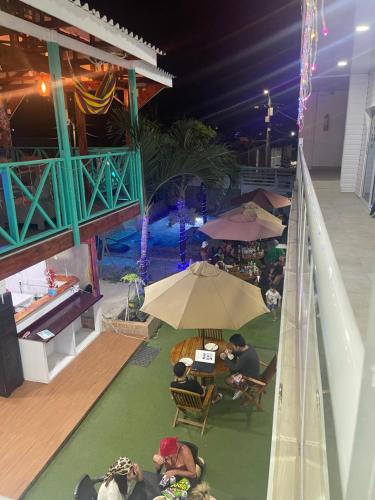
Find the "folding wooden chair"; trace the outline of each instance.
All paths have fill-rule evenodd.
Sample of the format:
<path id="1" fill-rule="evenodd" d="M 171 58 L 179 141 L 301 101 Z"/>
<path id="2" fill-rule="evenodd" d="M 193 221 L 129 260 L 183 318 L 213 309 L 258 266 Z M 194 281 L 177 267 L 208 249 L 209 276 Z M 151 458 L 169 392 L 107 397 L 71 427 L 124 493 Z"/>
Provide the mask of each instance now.
<path id="1" fill-rule="evenodd" d="M 177 408 L 174 420 L 172 425 L 175 427 L 177 423 L 183 423 L 201 428 L 201 435 L 203 435 L 205 428 L 215 386 L 211 384 L 208 388 L 205 396 L 203 400 L 199 394 L 175 388 L 170 388 L 170 391 Z M 204 420 L 201 422 L 187 418 L 187 413 L 193 413 Z M 183 416 L 180 416 L 180 411 Z"/>
<path id="2" fill-rule="evenodd" d="M 266 367 L 258 380 L 250 377 L 243 376 L 244 382 L 239 389 L 248 402 L 256 406 L 259 411 L 264 411 L 264 409 L 261 405 L 261 400 L 263 395 L 276 372 L 277 360 L 277 356 L 276 353 L 270 362 Z M 265 363 L 260 363 L 263 365 Z"/>
<path id="3" fill-rule="evenodd" d="M 204 337 L 204 339 L 211 340 L 223 340 L 223 331 L 220 329 L 198 329 L 198 335 L 200 338 Z"/>

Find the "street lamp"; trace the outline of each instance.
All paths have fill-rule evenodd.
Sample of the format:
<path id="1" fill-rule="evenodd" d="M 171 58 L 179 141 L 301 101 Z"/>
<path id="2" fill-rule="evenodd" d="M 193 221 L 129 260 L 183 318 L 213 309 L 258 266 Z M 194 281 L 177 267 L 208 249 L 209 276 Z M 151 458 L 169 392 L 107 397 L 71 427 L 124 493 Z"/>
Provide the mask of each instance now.
<path id="1" fill-rule="evenodd" d="M 293 137 L 297 134 L 296 133 L 295 131 L 291 131 L 290 135 Z"/>
<path id="2" fill-rule="evenodd" d="M 265 123 L 267 123 L 266 136 L 265 166 L 268 167 L 270 166 L 271 154 L 270 148 L 271 140 L 271 116 L 273 116 L 273 111 L 271 97 L 270 93 L 268 89 L 264 89 L 263 94 L 268 97 L 267 102 L 267 114 L 265 118 Z"/>

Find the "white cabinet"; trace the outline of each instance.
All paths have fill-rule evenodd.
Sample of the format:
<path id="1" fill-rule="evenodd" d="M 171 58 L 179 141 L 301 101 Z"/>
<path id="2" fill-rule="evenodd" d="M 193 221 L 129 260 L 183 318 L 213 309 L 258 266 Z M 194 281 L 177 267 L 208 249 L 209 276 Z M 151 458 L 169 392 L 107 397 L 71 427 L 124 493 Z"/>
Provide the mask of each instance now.
<path id="1" fill-rule="evenodd" d="M 101 306 L 96 302 L 91 306 L 94 314 L 94 330 L 82 326 L 81 316 L 76 318 L 49 341 L 45 341 L 26 338 L 19 338 L 19 342 L 24 376 L 25 380 L 37 382 L 48 383 L 60 372 L 101 333 Z"/>

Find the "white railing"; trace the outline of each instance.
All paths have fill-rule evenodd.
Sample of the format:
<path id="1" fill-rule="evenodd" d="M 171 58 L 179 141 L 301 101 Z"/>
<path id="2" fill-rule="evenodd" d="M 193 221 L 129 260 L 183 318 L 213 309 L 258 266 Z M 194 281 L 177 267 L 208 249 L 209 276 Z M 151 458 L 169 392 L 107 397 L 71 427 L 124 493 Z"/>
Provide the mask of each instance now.
<path id="1" fill-rule="evenodd" d="M 342 489 L 344 496 L 347 488 L 356 424 L 362 377 L 364 354 L 364 349 L 362 340 L 328 234 L 317 198 L 306 163 L 302 147 L 300 147 L 299 156 L 298 186 L 301 203 L 299 218 L 303 227 L 308 223 L 308 231 L 314 263 L 314 278 L 319 306 L 320 318 L 333 412 Z M 303 203 L 306 208 L 307 219 L 303 219 Z"/>
<path id="2" fill-rule="evenodd" d="M 295 169 L 287 168 L 275 168 L 263 167 L 241 166 L 241 189 L 242 193 L 250 191 L 259 187 L 276 191 L 283 193 L 290 192 L 292 189 L 296 172 Z"/>
<path id="3" fill-rule="evenodd" d="M 329 498 L 329 481 L 339 481 L 344 500 L 349 500 L 354 478 L 358 485 L 358 472 L 353 469 L 354 456 L 358 456 L 357 449 L 358 419 L 363 378 L 364 347 L 345 288 L 306 163 L 301 144 L 289 228 L 288 248 L 280 338 L 278 369 L 275 396 L 273 432 L 268 491 L 268 500 Z M 326 442 L 321 373 L 318 344 L 318 336 L 323 340 L 325 363 L 327 367 L 329 396 L 332 405 L 334 429 L 329 429 L 336 436 L 339 477 L 329 477 L 326 450 Z M 317 323 L 321 327 L 318 335 Z"/>

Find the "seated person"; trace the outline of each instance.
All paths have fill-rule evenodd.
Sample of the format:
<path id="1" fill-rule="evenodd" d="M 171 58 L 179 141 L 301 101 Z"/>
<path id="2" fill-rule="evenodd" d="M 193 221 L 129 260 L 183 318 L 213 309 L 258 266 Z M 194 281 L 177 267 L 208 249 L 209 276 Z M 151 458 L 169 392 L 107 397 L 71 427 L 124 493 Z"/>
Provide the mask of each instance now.
<path id="1" fill-rule="evenodd" d="M 220 354 L 220 356 L 231 371 L 231 375 L 226 379 L 226 383 L 236 390 L 242 381 L 242 375 L 248 377 L 259 379 L 259 368 L 260 364 L 258 355 L 255 349 L 251 345 L 247 345 L 242 335 L 236 333 L 230 337 L 229 341 L 232 346 L 224 352 Z M 241 393 L 240 391 L 236 391 L 232 399 L 237 399 Z"/>
<path id="2" fill-rule="evenodd" d="M 195 379 L 187 376 L 187 369 L 186 365 L 182 362 L 178 362 L 174 365 L 173 369 L 175 376 L 175 380 L 171 382 L 170 387 L 184 390 L 192 392 L 200 395 L 203 400 L 206 393 L 206 387 L 200 385 L 198 381 Z M 212 403 L 214 404 L 220 401 L 223 397 L 221 393 L 218 393 L 216 387 L 213 393 Z"/>
<path id="3" fill-rule="evenodd" d="M 187 369 L 186 365 L 182 362 L 178 362 L 173 366 L 173 371 L 175 375 L 175 380 L 171 382 L 170 387 L 184 390 L 192 392 L 200 395 L 204 397 L 205 390 L 199 383 L 196 379 L 187 376 Z"/>
<path id="4" fill-rule="evenodd" d="M 224 248 L 224 254 L 226 255 L 230 255 L 233 248 L 231 242 L 226 240 L 225 242 L 224 240 L 223 250 Z"/>
<path id="5" fill-rule="evenodd" d="M 224 263 L 228 265 L 236 265 L 238 262 L 238 260 L 236 256 L 235 250 L 236 249 L 232 248 L 230 254 L 225 255 L 224 259 Z"/>
<path id="6" fill-rule="evenodd" d="M 214 258 L 217 258 L 219 260 L 224 260 L 224 252 L 222 247 L 219 247 L 217 250 L 217 251 L 214 256 Z"/>
<path id="7" fill-rule="evenodd" d="M 200 474 L 197 475 L 197 467 L 190 449 L 188 446 L 179 442 L 176 437 L 168 437 L 160 440 L 159 452 L 153 456 L 153 460 L 156 470 L 169 478 L 175 476 L 177 481 L 182 477 L 188 478 L 193 487 L 197 484 L 197 479 Z"/>
<path id="8" fill-rule="evenodd" d="M 113 464 L 105 475 L 99 490 L 97 500 L 127 500 L 135 497 L 140 500 L 146 500 L 146 494 L 143 482 L 143 475 L 138 465 L 139 464 L 132 463 L 130 459 L 126 457 L 120 457 L 115 464 Z"/>
<path id="9" fill-rule="evenodd" d="M 277 262 L 280 256 L 283 256 L 284 254 L 283 250 L 281 248 L 277 248 L 279 244 L 278 240 L 273 240 L 271 248 L 266 251 L 264 259 L 266 264 L 271 264 Z"/>
<path id="10" fill-rule="evenodd" d="M 226 265 L 223 261 L 219 260 L 215 263 L 215 267 L 219 267 L 218 268 L 223 271 L 227 271 L 227 269 Z"/>

